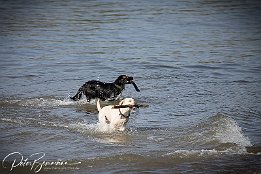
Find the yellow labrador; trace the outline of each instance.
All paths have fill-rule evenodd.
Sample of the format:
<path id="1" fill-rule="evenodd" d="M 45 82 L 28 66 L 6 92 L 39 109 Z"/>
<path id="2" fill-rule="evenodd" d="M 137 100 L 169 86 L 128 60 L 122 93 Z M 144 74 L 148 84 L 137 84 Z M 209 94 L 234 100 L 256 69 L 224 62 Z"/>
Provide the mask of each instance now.
<path id="1" fill-rule="evenodd" d="M 109 105 L 102 108 L 101 108 L 99 99 L 98 98 L 97 104 L 97 108 L 99 112 L 98 117 L 99 123 L 106 124 L 108 124 L 111 128 L 115 130 L 124 131 L 125 129 L 125 127 L 129 119 L 130 114 L 132 110 L 133 109 L 137 107 L 135 100 L 132 98 L 125 98 L 119 102 L 119 105 Z"/>

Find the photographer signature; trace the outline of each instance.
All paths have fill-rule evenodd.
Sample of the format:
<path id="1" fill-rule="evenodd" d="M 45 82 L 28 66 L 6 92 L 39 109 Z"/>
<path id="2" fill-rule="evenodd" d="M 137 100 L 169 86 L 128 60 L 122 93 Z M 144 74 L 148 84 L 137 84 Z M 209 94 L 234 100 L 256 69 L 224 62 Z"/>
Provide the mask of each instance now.
<path id="1" fill-rule="evenodd" d="M 45 157 L 45 153 L 44 152 L 40 152 L 32 154 L 27 158 L 24 158 L 23 154 L 19 152 L 13 152 L 5 156 L 5 157 L 2 162 L 2 167 L 4 168 L 8 168 L 11 172 L 14 168 L 19 167 L 29 167 L 31 171 L 33 171 L 36 173 L 40 172 L 43 168 L 43 167 L 50 166 L 57 166 L 74 165 L 72 164 L 68 164 L 68 162 L 66 161 L 59 161 L 61 160 L 53 161 L 47 161 L 41 160 Z M 82 162 L 78 162 L 74 164 L 79 164 Z M 10 160 L 11 162 L 11 167 L 10 164 Z"/>

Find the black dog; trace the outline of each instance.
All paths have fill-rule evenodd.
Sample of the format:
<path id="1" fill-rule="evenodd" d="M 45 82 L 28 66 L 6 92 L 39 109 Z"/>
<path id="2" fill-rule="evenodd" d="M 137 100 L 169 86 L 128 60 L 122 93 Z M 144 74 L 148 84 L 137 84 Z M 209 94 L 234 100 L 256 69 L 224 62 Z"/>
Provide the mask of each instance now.
<path id="1" fill-rule="evenodd" d="M 106 83 L 94 80 L 89 81 L 85 83 L 85 84 L 81 86 L 75 96 L 71 97 L 70 98 L 75 101 L 79 100 L 81 99 L 83 93 L 86 97 L 88 102 L 92 99 L 94 99 L 98 98 L 104 101 L 105 100 L 115 100 L 120 93 L 125 89 L 125 84 L 133 84 L 133 85 L 136 90 L 136 91 L 140 92 L 140 91 L 135 83 L 134 84 L 133 77 L 129 77 L 125 75 L 121 75 L 116 79 L 114 83 Z"/>

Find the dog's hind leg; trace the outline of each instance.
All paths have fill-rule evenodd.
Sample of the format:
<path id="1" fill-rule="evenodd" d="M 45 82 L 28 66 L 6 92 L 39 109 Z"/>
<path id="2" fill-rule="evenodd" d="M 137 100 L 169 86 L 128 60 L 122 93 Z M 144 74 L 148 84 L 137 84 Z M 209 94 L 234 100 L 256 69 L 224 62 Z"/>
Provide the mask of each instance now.
<path id="1" fill-rule="evenodd" d="M 76 94 L 75 96 L 71 97 L 70 98 L 75 101 L 77 101 L 81 99 L 83 91 L 83 87 L 79 88 L 79 89 Z"/>

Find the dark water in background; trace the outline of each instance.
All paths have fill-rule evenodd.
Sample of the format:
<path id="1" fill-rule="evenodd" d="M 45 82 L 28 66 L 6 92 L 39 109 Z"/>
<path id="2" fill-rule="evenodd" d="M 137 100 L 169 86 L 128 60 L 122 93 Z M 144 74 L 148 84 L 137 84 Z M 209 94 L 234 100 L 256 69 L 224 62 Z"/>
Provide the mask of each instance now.
<path id="1" fill-rule="evenodd" d="M 259 2 L 227 1 L 144 1 L 140 2 L 136 1 L 24 1 L 20 1 L 0 1 L 0 98 L 1 115 L 0 124 L 0 151 L 1 161 L 11 152 L 21 152 L 26 159 L 34 160 L 35 156 L 29 157 L 34 153 L 45 152 L 44 161 L 67 161 L 71 165 L 42 167 L 41 173 L 136 173 L 144 172 L 167 173 L 208 173 L 225 172 L 260 173 L 260 154 L 247 153 L 245 147 L 255 147 L 260 153 L 261 139 L 261 78 L 261 31 L 260 24 L 261 7 Z M 78 102 L 70 101 L 68 96 L 72 96 L 85 81 L 96 79 L 108 82 L 114 81 L 117 76 L 123 74 L 133 76 L 141 91 L 137 93 L 132 86 L 127 86 L 122 96 L 135 98 L 138 102 L 148 104 L 150 107 L 141 108 L 132 115 L 128 124 L 128 131 L 121 133 L 102 130 L 97 124 L 97 112 L 94 105 L 87 104 L 84 99 Z M 27 167 L 14 168 L 15 173 L 30 172 Z"/>

